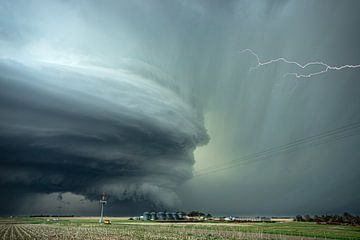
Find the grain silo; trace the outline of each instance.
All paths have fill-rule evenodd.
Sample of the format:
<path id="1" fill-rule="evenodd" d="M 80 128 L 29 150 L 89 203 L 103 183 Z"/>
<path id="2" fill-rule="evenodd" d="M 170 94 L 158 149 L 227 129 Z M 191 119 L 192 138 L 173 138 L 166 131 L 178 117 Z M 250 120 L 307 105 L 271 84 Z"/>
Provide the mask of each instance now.
<path id="1" fill-rule="evenodd" d="M 149 212 L 144 212 L 143 215 L 143 220 L 150 220 L 150 216 L 151 217 Z"/>
<path id="2" fill-rule="evenodd" d="M 156 212 L 151 212 L 150 215 L 150 220 L 154 220 L 152 221 L 157 220 L 157 217 Z"/>
<path id="3" fill-rule="evenodd" d="M 163 212 L 157 212 L 157 219 L 160 220 L 166 220 L 166 214 Z"/>
<path id="4" fill-rule="evenodd" d="M 173 220 L 174 219 L 172 213 L 168 212 L 166 212 L 166 220 Z"/>
<path id="5" fill-rule="evenodd" d="M 186 214 L 183 212 L 177 212 L 178 219 L 184 219 L 184 218 Z"/>
<path id="6" fill-rule="evenodd" d="M 172 213 L 172 217 L 174 220 L 178 220 L 179 218 L 178 214 L 175 212 Z"/>

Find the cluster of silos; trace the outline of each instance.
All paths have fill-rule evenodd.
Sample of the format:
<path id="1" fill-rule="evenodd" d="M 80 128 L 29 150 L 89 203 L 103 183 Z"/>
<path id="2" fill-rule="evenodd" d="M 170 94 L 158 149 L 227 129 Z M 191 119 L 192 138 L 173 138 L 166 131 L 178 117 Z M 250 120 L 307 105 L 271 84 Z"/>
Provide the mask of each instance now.
<path id="1" fill-rule="evenodd" d="M 142 218 L 144 220 L 150 220 L 154 221 L 157 220 L 161 221 L 166 220 L 181 220 L 185 218 L 184 213 L 180 212 L 144 212 Z"/>

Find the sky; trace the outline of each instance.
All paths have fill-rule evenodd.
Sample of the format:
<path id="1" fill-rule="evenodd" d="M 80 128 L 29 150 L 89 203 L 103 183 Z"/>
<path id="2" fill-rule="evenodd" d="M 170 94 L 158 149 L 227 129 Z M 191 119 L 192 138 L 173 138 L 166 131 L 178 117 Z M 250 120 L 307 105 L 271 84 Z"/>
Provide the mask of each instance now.
<path id="1" fill-rule="evenodd" d="M 64 214 L 95 215 L 99 213 L 99 198 L 104 191 L 109 197 L 104 215 L 117 216 L 140 215 L 143 211 L 156 210 L 183 211 L 198 210 L 218 215 L 237 215 L 250 216 L 341 213 L 346 212 L 360 214 L 360 149 L 360 54 L 359 1 L 311 0 L 307 1 L 287 0 L 254 1 L 250 0 L 171 0 L 98 1 L 92 0 L 32 0 L 0 1 L 0 195 L 0 215 Z"/>

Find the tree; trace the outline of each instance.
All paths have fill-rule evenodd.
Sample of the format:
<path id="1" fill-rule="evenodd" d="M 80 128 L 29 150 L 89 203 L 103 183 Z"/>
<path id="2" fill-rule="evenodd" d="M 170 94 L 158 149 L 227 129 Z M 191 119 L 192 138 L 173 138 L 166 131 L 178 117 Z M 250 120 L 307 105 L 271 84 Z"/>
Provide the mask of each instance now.
<path id="1" fill-rule="evenodd" d="M 205 214 L 199 211 L 192 211 L 187 215 L 190 217 L 200 217 L 205 216 Z"/>
<path id="2" fill-rule="evenodd" d="M 304 221 L 308 222 L 312 222 L 314 220 L 309 216 L 311 215 L 305 215 L 304 217 Z"/>
<path id="3" fill-rule="evenodd" d="M 303 217 L 300 215 L 298 215 L 295 217 L 295 221 L 301 221 L 299 222 L 303 221 Z"/>
<path id="4" fill-rule="evenodd" d="M 321 217 L 320 217 L 317 215 L 315 215 L 313 219 L 316 223 L 318 223 L 322 222 Z"/>

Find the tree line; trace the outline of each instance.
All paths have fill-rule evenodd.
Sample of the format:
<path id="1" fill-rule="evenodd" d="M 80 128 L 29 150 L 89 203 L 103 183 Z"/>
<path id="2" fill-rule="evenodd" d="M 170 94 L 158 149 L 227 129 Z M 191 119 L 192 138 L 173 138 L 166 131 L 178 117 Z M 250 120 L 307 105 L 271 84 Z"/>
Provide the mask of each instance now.
<path id="1" fill-rule="evenodd" d="M 344 214 L 340 215 L 320 215 L 322 216 L 314 215 L 312 218 L 310 215 L 306 215 L 302 216 L 303 215 L 298 215 L 295 217 L 295 221 L 304 222 L 315 222 L 321 224 L 345 224 L 356 225 L 360 225 L 360 216 L 351 215 L 350 213 L 345 212 Z"/>

